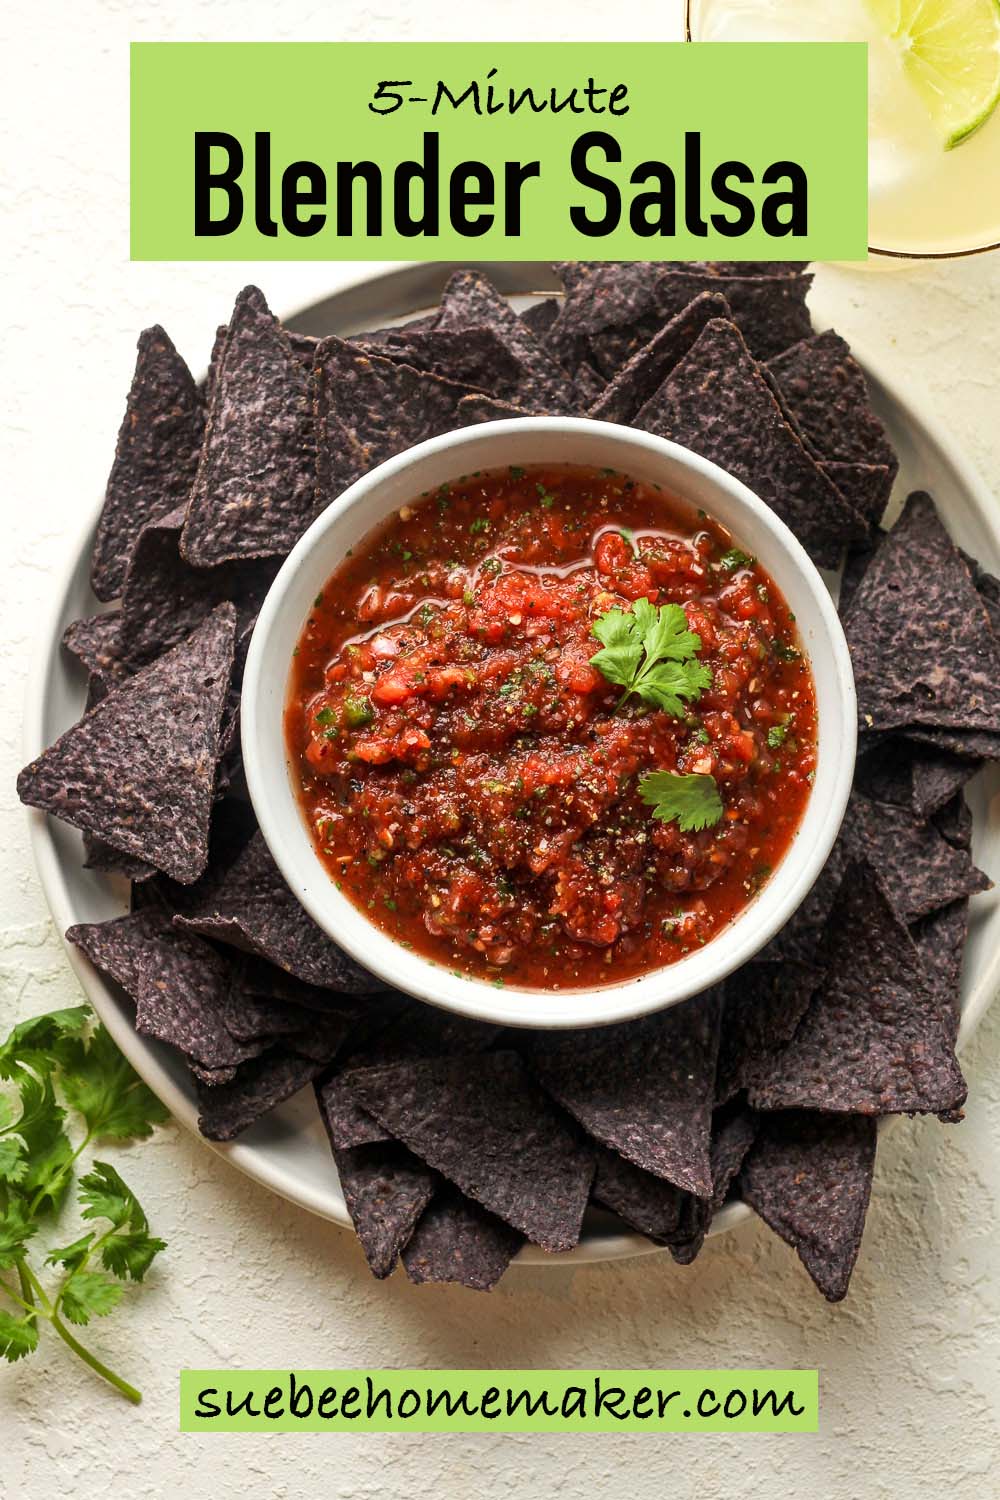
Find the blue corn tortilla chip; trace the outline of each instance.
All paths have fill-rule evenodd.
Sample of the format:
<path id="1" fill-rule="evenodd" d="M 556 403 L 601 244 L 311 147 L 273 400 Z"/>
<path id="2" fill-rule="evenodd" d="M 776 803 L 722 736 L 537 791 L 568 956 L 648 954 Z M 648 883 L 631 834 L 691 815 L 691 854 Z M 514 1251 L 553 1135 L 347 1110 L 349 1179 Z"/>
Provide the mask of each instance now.
<path id="1" fill-rule="evenodd" d="M 91 676 L 91 684 L 95 679 L 104 689 L 128 674 L 122 660 L 120 635 L 121 615 L 120 609 L 106 613 L 77 620 L 67 627 L 62 638 L 62 644 L 81 664 Z M 94 706 L 91 700 L 87 708 Z"/>
<path id="2" fill-rule="evenodd" d="M 677 1231 L 667 1245 L 676 1264 L 690 1265 L 700 1252 L 714 1216 L 722 1207 L 756 1137 L 759 1117 L 741 1101 L 736 1101 L 732 1106 L 716 1112 L 713 1122 L 710 1155 L 712 1183 L 712 1195 L 710 1201 L 685 1194 Z"/>
<path id="3" fill-rule="evenodd" d="M 945 530 L 929 495 L 919 491 L 910 496 L 901 517 L 880 545 L 858 585 L 844 625 L 854 665 L 860 728 L 881 731 L 924 725 L 933 730 L 985 731 L 992 735 L 1000 734 L 1000 657 L 987 610 L 963 560 Z"/>
<path id="4" fill-rule="evenodd" d="M 263 1039 L 270 1041 L 282 1040 L 292 1046 L 291 1039 L 300 1034 L 306 1035 L 312 1030 L 321 1030 L 324 1025 L 324 1017 L 311 1008 L 297 1005 L 292 1002 L 256 995 L 237 984 L 231 988 L 225 1005 L 224 1018 L 227 1029 L 235 1039 L 251 1041 Z M 352 1027 L 352 1018 L 332 1012 L 331 1017 L 337 1028 L 346 1037 Z M 330 991 L 315 991 L 329 997 Z M 310 1047 L 306 1055 L 314 1055 Z"/>
<path id="5" fill-rule="evenodd" d="M 144 527 L 135 545 L 126 576 L 122 609 L 71 623 L 64 634 L 63 643 L 92 673 L 88 687 L 88 710 L 113 686 L 185 639 L 222 603 L 232 600 L 237 611 L 237 635 L 233 672 L 220 738 L 216 792 L 221 792 L 235 776 L 241 763 L 239 742 L 239 695 L 244 663 L 258 608 L 277 568 L 273 559 L 241 564 L 224 564 L 208 570 L 192 569 L 180 559 L 177 545 L 184 512 L 180 509 Z M 119 853 L 85 833 L 88 867 L 139 878 L 153 868 Z"/>
<path id="6" fill-rule="evenodd" d="M 183 883 L 192 883 L 205 869 L 223 716 L 233 667 L 235 640 L 235 609 L 223 604 L 191 636 L 164 656 L 111 690 L 90 712 L 18 776 L 18 793 L 22 800 L 91 833 L 128 855 L 141 859 Z"/>
<path id="7" fill-rule="evenodd" d="M 953 1044 L 957 1041 L 961 1011 L 961 983 L 969 925 L 969 899 L 960 899 L 921 919 L 910 927 L 910 933 L 922 962 L 925 973 L 938 999 L 940 1011 L 945 1020 L 947 1032 Z"/>
<path id="8" fill-rule="evenodd" d="M 192 566 L 208 567 L 231 560 L 284 556 L 315 517 L 315 446 L 310 381 L 283 330 L 256 287 L 246 287 L 239 295 L 224 339 L 211 394 L 203 446 L 180 541 L 181 554 Z"/>
<path id="9" fill-rule="evenodd" d="M 461 270 L 453 274 L 445 287 L 435 328 L 437 334 L 454 333 L 470 337 L 479 330 L 487 329 L 515 363 L 519 375 L 510 387 L 519 404 L 535 406 L 544 411 L 560 414 L 571 413 L 577 409 L 575 388 L 570 376 L 537 339 L 531 329 L 481 271 Z M 490 390 L 499 395 L 505 393 L 491 386 Z"/>
<path id="10" fill-rule="evenodd" d="M 901 732 L 913 743 L 979 761 L 987 760 L 991 761 L 1000 760 L 1000 733 L 988 730 L 941 728 L 922 724 L 904 726 Z"/>
<path id="11" fill-rule="evenodd" d="M 660 387 L 635 416 L 634 426 L 682 444 L 721 466 L 748 485 L 787 523 L 819 566 L 836 566 L 846 543 L 864 536 L 868 527 L 817 465 L 787 421 L 734 323 L 713 318 Z"/>
<path id="12" fill-rule="evenodd" d="M 437 322 L 438 313 L 436 309 L 433 313 L 411 319 L 404 323 L 383 326 L 377 329 L 364 330 L 347 335 L 347 341 L 363 351 L 381 353 L 387 348 L 398 344 L 401 338 L 419 332 L 432 330 Z"/>
<path id="13" fill-rule="evenodd" d="M 595 1202 L 617 1214 L 627 1225 L 657 1242 L 665 1244 L 681 1236 L 681 1222 L 688 1196 L 671 1183 L 644 1170 L 608 1148 L 598 1145 L 596 1149 L 596 1169 L 592 1192 Z"/>
<path id="14" fill-rule="evenodd" d="M 436 1175 L 401 1145 L 391 1142 L 333 1151 L 348 1210 L 370 1269 L 376 1278 L 383 1279 L 391 1274 L 397 1263 L 400 1252 L 409 1240 L 421 1215 L 432 1198 L 437 1182 Z"/>
<path id="15" fill-rule="evenodd" d="M 925 821 L 908 809 L 877 802 L 856 791 L 852 795 L 841 836 L 849 856 L 866 859 L 877 868 L 895 913 L 907 924 L 956 899 L 991 888 L 990 879 L 974 865 L 966 849 L 951 843 L 934 820 Z"/>
<path id="16" fill-rule="evenodd" d="M 145 973 L 155 969 L 155 946 L 152 936 L 160 925 L 156 913 L 133 913 L 121 918 L 91 924 L 75 924 L 66 930 L 66 938 L 85 953 L 93 965 L 117 984 L 134 1000 Z"/>
<path id="17" fill-rule="evenodd" d="M 221 324 L 217 326 L 205 379 L 203 384 L 202 395 L 206 408 L 210 403 L 217 385 L 228 328 L 226 324 Z"/>
<path id="18" fill-rule="evenodd" d="M 751 1105 L 764 1110 L 806 1108 L 846 1114 L 935 1113 L 957 1110 L 966 1098 L 966 1087 L 937 995 L 908 932 L 895 913 L 879 877 L 869 865 L 857 861 L 848 867 L 829 917 L 817 960 L 826 974 L 790 1043 L 773 1058 L 770 1066 L 748 1091 Z"/>
<path id="19" fill-rule="evenodd" d="M 791 1112 L 761 1118 L 759 1134 L 740 1177 L 742 1197 L 774 1231 L 795 1250 L 816 1286 L 828 1301 L 836 1302 L 845 1297 L 860 1248 L 870 1196 L 876 1149 L 876 1123 L 871 1119 Z"/>
<path id="20" fill-rule="evenodd" d="M 919 817 L 930 817 L 941 810 L 972 778 L 980 769 L 981 761 L 967 760 L 944 751 L 932 751 L 927 755 L 922 755 L 918 753 L 913 762 L 912 777 L 912 804 Z"/>
<path id="21" fill-rule="evenodd" d="M 371 993 L 382 988 L 381 982 L 350 960 L 322 931 L 297 901 L 274 862 L 261 833 L 255 833 L 220 882 L 197 903 L 175 917 L 176 925 L 260 956 L 308 984 L 349 994 Z"/>
<path id="22" fill-rule="evenodd" d="M 261 1041 L 237 1041 L 225 1025 L 225 1005 L 234 977 L 232 967 L 206 943 L 176 930 L 165 915 L 149 909 L 104 923 L 76 925 L 67 931 L 67 939 L 85 951 L 93 963 L 120 983 L 136 1005 L 136 1030 L 175 1047 L 193 1063 L 210 1070 L 230 1069 L 265 1049 Z"/>
<path id="23" fill-rule="evenodd" d="M 858 760 L 856 780 L 865 793 L 875 800 L 910 809 L 918 819 L 926 820 L 948 803 L 978 771 L 981 762 L 910 742 L 900 736 L 879 736 Z"/>
<path id="24" fill-rule="evenodd" d="M 254 956 L 235 954 L 234 959 L 234 979 L 224 1005 L 225 1026 L 236 1040 L 283 1039 L 289 1047 L 310 1056 L 332 1055 L 351 1034 L 368 1002 L 338 995 L 331 991 L 306 984 Z"/>
<path id="25" fill-rule="evenodd" d="M 892 466 L 834 461 L 819 459 L 820 468 L 854 510 L 858 512 L 872 528 L 877 528 L 882 520 L 891 494 L 895 473 Z"/>
<path id="26" fill-rule="evenodd" d="M 470 394 L 460 401 L 457 408 L 456 421 L 458 426 L 468 426 L 483 422 L 515 419 L 539 415 L 538 411 L 522 406 L 513 404 L 488 395 Z"/>
<path id="27" fill-rule="evenodd" d="M 351 1070 L 414 1059 L 469 1054 L 487 1050 L 497 1038 L 501 1028 L 418 1003 L 410 1007 L 344 1055 L 339 1072 L 316 1081 L 317 1101 L 331 1144 L 343 1148 L 391 1138 L 391 1134 L 359 1104 L 351 1084 Z"/>
<path id="28" fill-rule="evenodd" d="M 402 1249 L 401 1259 L 408 1278 L 416 1285 L 431 1282 L 457 1283 L 473 1290 L 489 1291 L 497 1284 L 523 1242 L 523 1237 L 500 1219 L 454 1189 L 444 1188 L 435 1194 L 421 1216 L 409 1241 Z"/>
<path id="29" fill-rule="evenodd" d="M 86 922 L 67 930 L 66 937 L 86 954 L 91 963 L 118 983 L 136 1007 L 135 1030 L 175 1048 L 200 1070 L 232 1077 L 236 1065 L 263 1052 L 268 1041 L 261 1038 L 235 1038 L 226 1025 L 226 1004 L 234 975 L 231 967 L 205 941 L 178 933 L 164 913 L 149 909 L 103 922 Z"/>
<path id="30" fill-rule="evenodd" d="M 668 1248 L 677 1264 L 690 1264 L 698 1255 L 715 1213 L 723 1205 L 755 1135 L 756 1117 L 741 1100 L 713 1116 L 710 1156 L 712 1198 L 700 1198 L 680 1190 L 605 1148 L 598 1148 L 593 1200 L 614 1212 L 630 1226 Z"/>
<path id="31" fill-rule="evenodd" d="M 874 529 L 870 537 L 849 547 L 845 559 L 838 590 L 838 612 L 842 621 L 846 621 L 861 581 L 876 551 L 888 533 Z"/>
<path id="32" fill-rule="evenodd" d="M 529 304 L 520 314 L 521 320 L 544 345 L 546 334 L 557 318 L 560 304 L 556 298 L 548 297 Z"/>
<path id="33" fill-rule="evenodd" d="M 569 366 L 588 359 L 608 379 L 666 324 L 702 292 L 715 292 L 725 297 L 754 357 L 765 360 L 812 333 L 805 298 L 813 278 L 801 271 L 772 276 L 757 274 L 720 274 L 712 267 L 663 263 L 575 263 L 557 265 L 566 290 L 563 307 L 548 333 L 548 343 Z"/>
<path id="34" fill-rule="evenodd" d="M 120 654 L 125 670 L 134 670 L 161 655 L 191 633 L 221 602 L 232 601 L 237 613 L 237 635 L 249 642 L 249 631 L 279 566 L 279 559 L 260 559 L 242 563 L 225 563 L 209 568 L 193 568 L 181 557 L 179 543 L 184 520 L 184 510 L 178 510 L 145 526 L 136 541 L 125 578 L 120 621 Z"/>
<path id="35" fill-rule="evenodd" d="M 293 354 L 306 374 L 311 375 L 316 351 L 320 342 L 317 336 L 297 332 L 290 329 L 285 329 Z"/>
<path id="36" fill-rule="evenodd" d="M 586 415 L 608 383 L 588 362 L 582 362 L 573 373 L 573 382 L 579 410 Z"/>
<path id="37" fill-rule="evenodd" d="M 663 275 L 657 284 L 656 293 L 661 316 L 673 316 L 703 290 L 716 292 L 725 297 L 734 319 L 755 359 L 765 361 L 811 333 L 811 324 L 806 298 L 812 283 L 812 275 L 801 270 L 781 275 L 739 274 L 725 275 L 682 267 Z"/>
<path id="38" fill-rule="evenodd" d="M 209 828 L 209 856 L 205 869 L 197 881 L 188 885 L 181 884 L 160 873 L 140 887 L 134 885 L 132 893 L 132 909 L 155 907 L 172 915 L 199 906 L 216 890 L 228 871 L 257 829 L 256 817 L 250 804 L 237 797 L 226 795 L 217 800 L 212 809 Z"/>
<path id="39" fill-rule="evenodd" d="M 517 1053 L 500 1051 L 481 1055 L 413 1061 L 351 1072 L 352 1084 L 360 1103 L 419 1158 L 480 1204 L 549 1252 L 569 1250 L 577 1243 L 594 1172 L 594 1155 L 534 1082 Z"/>
<path id="40" fill-rule="evenodd" d="M 515 398 L 523 384 L 525 373 L 518 361 L 493 331 L 486 327 L 464 331 L 453 329 L 431 329 L 409 333 L 404 329 L 378 346 L 360 346 L 366 353 L 376 354 L 424 373 L 431 373 L 447 380 L 503 398 Z"/>
<path id="41" fill-rule="evenodd" d="M 137 885 L 156 876 L 155 867 L 141 859 L 127 854 L 101 839 L 88 830 L 83 830 L 82 837 L 84 852 L 84 868 L 125 878 Z M 88 712 L 107 695 L 108 687 L 106 679 L 93 674 L 89 679 L 85 711 Z"/>
<path id="42" fill-rule="evenodd" d="M 204 414 L 201 400 L 190 371 L 163 329 L 157 325 L 143 332 L 138 342 L 138 357 L 91 557 L 91 584 L 98 599 L 111 600 L 121 592 L 129 556 L 143 525 L 187 502 L 195 476 L 203 436 Z"/>
<path id="43" fill-rule="evenodd" d="M 722 277 L 728 276 L 779 277 L 796 277 L 807 270 L 809 262 L 800 260 L 736 261 L 719 261 L 678 263 L 682 267 L 687 264 L 705 273 Z"/>
<path id="44" fill-rule="evenodd" d="M 315 398 L 317 445 L 317 510 L 324 508 L 364 473 L 413 445 L 458 427 L 458 403 L 471 393 L 469 387 L 367 352 L 333 335 L 321 341 L 315 359 Z"/>
<path id="45" fill-rule="evenodd" d="M 871 405 L 867 382 L 846 341 L 831 329 L 802 340 L 771 359 L 768 367 L 778 384 L 783 399 L 807 441 L 826 460 L 883 466 L 895 477 L 899 463 L 884 426 Z"/>
<path id="46" fill-rule="evenodd" d="M 715 1089 L 716 1105 L 725 1104 L 741 1091 L 752 1086 L 758 1077 L 765 1074 L 774 1055 L 790 1041 L 822 978 L 822 972 L 814 965 L 792 959 L 785 961 L 762 959 L 744 966 L 726 979 L 723 988 L 723 1008 Z"/>
<path id="47" fill-rule="evenodd" d="M 350 1067 L 327 1080 L 317 1080 L 316 1088 L 317 1102 L 332 1147 L 343 1149 L 389 1140 L 393 1137 L 358 1101 L 352 1089 Z"/>
<path id="48" fill-rule="evenodd" d="M 237 1041 L 225 1026 L 224 1004 L 233 979 L 231 967 L 203 941 L 178 931 L 168 922 L 161 920 L 150 944 L 151 956 L 157 966 L 143 974 L 136 995 L 136 1030 L 178 1048 L 193 1063 L 212 1070 L 230 1069 L 265 1050 L 265 1040 Z M 121 919 L 125 922 L 140 921 L 152 924 L 158 920 L 152 912 Z"/>
<path id="49" fill-rule="evenodd" d="M 277 1042 L 302 1058 L 310 1058 L 322 1065 L 330 1065 L 345 1044 L 357 1024 L 357 1014 L 345 1007 L 341 1011 L 329 1004 L 321 1011 L 313 1005 L 298 1005 L 293 1001 L 278 1001 L 267 996 L 254 995 L 244 988 L 246 976 L 237 974 L 223 1003 L 222 1018 L 228 1032 L 238 1043 L 266 1047 Z M 301 986 L 301 990 L 330 999 L 329 990 L 314 990 L 309 986 Z"/>
<path id="50" fill-rule="evenodd" d="M 860 790 L 853 791 L 842 827 L 827 863 L 810 892 L 784 928 L 766 948 L 761 957 L 812 961 L 850 859 L 866 859 L 876 866 L 899 922 L 911 923 L 953 901 L 989 888 L 991 882 L 970 859 L 968 846 L 960 839 L 946 837 L 959 813 L 951 802 L 933 819 L 921 819 L 910 809 L 875 800 Z M 952 822 L 942 828 L 936 819 L 950 809 Z"/>
<path id="51" fill-rule="evenodd" d="M 207 1140 L 228 1141 L 234 1139 L 258 1120 L 310 1083 L 325 1064 L 296 1054 L 279 1045 L 258 1056 L 238 1065 L 232 1078 L 222 1083 L 207 1084 L 195 1074 L 199 1106 L 198 1129 Z"/>
<path id="52" fill-rule="evenodd" d="M 673 368 L 689 350 L 711 319 L 731 317 L 730 310 L 723 296 L 707 291 L 700 294 L 666 324 L 623 365 L 601 392 L 587 414 L 593 418 L 619 423 L 629 423 L 654 394 Z"/>
<path id="53" fill-rule="evenodd" d="M 439 327 L 411 332 L 406 328 L 376 344 L 357 345 L 367 354 L 376 354 L 423 373 L 429 373 L 499 399 L 513 401 L 542 413 L 567 414 L 582 406 L 577 383 L 538 350 L 536 356 L 551 373 L 547 375 L 525 362 L 526 334 L 515 314 L 519 338 L 512 343 L 493 327 Z"/>
<path id="54" fill-rule="evenodd" d="M 710 1197 L 709 1141 L 720 1022 L 719 993 L 711 991 L 647 1018 L 614 1026 L 539 1035 L 530 1042 L 530 1065 L 544 1088 L 595 1138 L 638 1166 L 700 1197 Z"/>
<path id="55" fill-rule="evenodd" d="M 155 867 L 142 860 L 125 854 L 86 830 L 83 834 L 84 854 L 83 868 L 110 875 L 119 876 L 136 883 L 143 883 L 156 875 Z"/>
<path id="56" fill-rule="evenodd" d="M 629 345 L 645 343 L 662 324 L 655 297 L 655 287 L 662 268 L 654 262 L 560 262 L 554 267 L 564 286 L 564 296 L 558 315 L 549 327 L 547 342 L 568 369 L 590 359 L 597 345 L 603 358 L 600 371 L 608 376 L 636 350 Z M 602 338 L 609 348 L 600 347 Z"/>
<path id="57" fill-rule="evenodd" d="M 972 846 L 973 823 L 971 811 L 962 793 L 958 793 L 942 808 L 932 816 L 931 822 L 943 838 L 954 848 L 969 854 Z"/>
<path id="58" fill-rule="evenodd" d="M 961 554 L 970 572 L 975 587 L 983 600 L 995 636 L 1000 640 L 1000 580 L 982 568 L 978 562 L 963 551 Z"/>

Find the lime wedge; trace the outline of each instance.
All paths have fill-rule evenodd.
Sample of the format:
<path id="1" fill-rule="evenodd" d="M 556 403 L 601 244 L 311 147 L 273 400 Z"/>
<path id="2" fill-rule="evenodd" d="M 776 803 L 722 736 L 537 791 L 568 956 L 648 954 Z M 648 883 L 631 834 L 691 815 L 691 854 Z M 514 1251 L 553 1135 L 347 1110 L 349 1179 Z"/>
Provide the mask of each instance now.
<path id="1" fill-rule="evenodd" d="M 1000 99 L 1000 0 L 867 0 L 867 8 L 881 31 L 897 46 L 905 73 L 919 93 L 929 113 L 944 138 L 946 150 L 965 142 L 989 117 Z"/>

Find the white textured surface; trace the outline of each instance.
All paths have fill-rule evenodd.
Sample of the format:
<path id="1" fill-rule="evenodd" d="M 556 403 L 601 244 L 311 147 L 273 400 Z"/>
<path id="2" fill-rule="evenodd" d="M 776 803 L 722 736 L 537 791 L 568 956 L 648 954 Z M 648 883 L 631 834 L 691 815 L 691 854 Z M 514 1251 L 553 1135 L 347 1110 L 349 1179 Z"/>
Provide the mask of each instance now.
<path id="1" fill-rule="evenodd" d="M 1000 1005 L 963 1059 L 972 1088 L 967 1121 L 955 1130 L 924 1121 L 899 1125 L 881 1151 L 866 1239 L 848 1303 L 831 1309 L 818 1298 L 792 1254 L 756 1223 L 708 1247 L 692 1269 L 678 1270 L 666 1257 L 578 1270 L 518 1270 L 489 1300 L 445 1289 L 373 1284 L 351 1237 L 273 1199 L 173 1127 L 117 1158 L 170 1246 L 150 1280 L 92 1340 L 147 1396 L 135 1413 L 55 1346 L 0 1376 L 0 1495 L 73 1500 L 100 1496 L 341 1497 L 589 1496 L 844 1500 L 992 1494 L 1000 1449 L 1000 1106 Z M 506 0 L 502 10 L 388 0 L 367 8 L 284 4 L 38 0 L 30 7 L 8 7 L 2 25 L 6 236 L 2 287 L 4 580 L 0 642 L 0 847 L 3 851 L 0 1030 L 18 1017 L 75 1000 L 77 991 L 41 899 L 12 782 L 18 764 L 23 676 L 48 583 L 103 483 L 141 326 L 161 319 L 194 365 L 204 364 L 213 328 L 240 284 L 257 274 L 277 309 L 287 312 L 365 268 L 129 265 L 127 261 L 127 42 L 132 39 L 413 39 L 503 36 L 671 38 L 679 33 L 678 1 L 616 8 Z M 626 1366 L 819 1366 L 823 1426 L 819 1436 L 656 1440 L 624 1437 L 198 1438 L 176 1434 L 177 1370 L 188 1365 Z M 882 342 L 896 381 L 931 395 L 982 472 L 991 476 L 1000 457 L 996 388 L 1000 257 L 897 273 L 823 269 L 824 292 L 844 333 Z"/>

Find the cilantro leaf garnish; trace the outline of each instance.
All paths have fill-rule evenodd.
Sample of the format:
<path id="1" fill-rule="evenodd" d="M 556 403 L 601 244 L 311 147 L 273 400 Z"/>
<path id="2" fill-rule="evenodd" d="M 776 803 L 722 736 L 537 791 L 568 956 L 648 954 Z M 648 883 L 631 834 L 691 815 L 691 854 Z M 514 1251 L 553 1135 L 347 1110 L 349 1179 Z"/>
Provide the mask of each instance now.
<path id="1" fill-rule="evenodd" d="M 91 1137 L 103 1139 L 141 1139 L 150 1135 L 154 1126 L 167 1118 L 167 1113 L 157 1098 L 139 1078 L 115 1045 L 109 1033 L 102 1027 L 95 1032 L 86 1048 L 78 1040 L 69 1051 L 62 1077 L 63 1092 L 69 1106 L 83 1116 Z"/>
<path id="2" fill-rule="evenodd" d="M 16 1318 L 0 1309 L 0 1356 L 13 1363 L 34 1351 L 38 1343 L 38 1329 L 36 1320 L 32 1315 Z"/>
<path id="3" fill-rule="evenodd" d="M 104 1316 L 111 1312 L 122 1296 L 125 1287 L 99 1272 L 79 1271 L 68 1280 L 61 1301 L 62 1313 L 69 1322 L 78 1325 L 86 1325 L 92 1316 Z"/>
<path id="4" fill-rule="evenodd" d="M 712 683 L 711 670 L 696 659 L 701 647 L 700 637 L 689 629 L 686 615 L 681 605 L 671 604 L 654 607 L 646 598 L 639 598 L 630 611 L 610 610 L 593 622 L 592 633 L 603 646 L 590 660 L 608 681 L 624 688 L 618 707 L 632 696 L 677 718 L 686 715 L 685 703 L 695 702 Z"/>
<path id="5" fill-rule="evenodd" d="M 681 774 L 664 771 L 646 773 L 639 783 L 639 791 L 642 801 L 653 808 L 653 817 L 664 822 L 676 821 L 681 832 L 695 832 L 716 825 L 723 817 L 724 807 L 714 776 L 707 774 Z"/>
<path id="6" fill-rule="evenodd" d="M 0 1351 L 0 1357 L 12 1363 L 35 1351 L 42 1322 L 48 1322 L 70 1350 L 135 1404 L 141 1394 L 83 1346 L 68 1328 L 110 1314 L 123 1296 L 127 1280 L 140 1281 L 165 1243 L 152 1235 L 140 1204 L 112 1165 L 96 1161 L 79 1182 L 80 1208 L 89 1228 L 71 1243 L 39 1251 L 39 1263 L 33 1264 L 33 1246 L 47 1219 L 69 1189 L 78 1159 L 94 1139 L 129 1140 L 148 1136 L 154 1125 L 166 1118 L 166 1111 L 121 1055 L 102 1026 L 85 1035 L 89 1008 L 80 1007 L 22 1021 L 0 1046 L 0 1078 L 7 1080 L 0 1098 L 0 1304 Z M 42 1284 L 45 1266 L 63 1270 L 53 1286 Z"/>
<path id="7" fill-rule="evenodd" d="M 13 1193 L 8 1193 L 6 1208 L 0 1216 L 0 1270 L 7 1270 L 15 1266 L 26 1253 L 26 1242 L 38 1230 L 38 1224 L 34 1221 L 24 1200 Z"/>
<path id="8" fill-rule="evenodd" d="M 88 1014 L 86 1005 L 56 1011 L 30 1018 L 16 1025 L 6 1040 L 0 1044 L 0 1079 L 16 1078 L 24 1063 L 31 1065 L 33 1057 L 38 1056 L 43 1059 L 49 1054 L 58 1050 L 65 1038 L 78 1035 L 82 1029 Z"/>
<path id="9" fill-rule="evenodd" d="M 28 1170 L 23 1146 L 14 1136 L 6 1139 L 0 1139 L 0 1184 L 5 1182 L 15 1184 L 23 1178 Z"/>

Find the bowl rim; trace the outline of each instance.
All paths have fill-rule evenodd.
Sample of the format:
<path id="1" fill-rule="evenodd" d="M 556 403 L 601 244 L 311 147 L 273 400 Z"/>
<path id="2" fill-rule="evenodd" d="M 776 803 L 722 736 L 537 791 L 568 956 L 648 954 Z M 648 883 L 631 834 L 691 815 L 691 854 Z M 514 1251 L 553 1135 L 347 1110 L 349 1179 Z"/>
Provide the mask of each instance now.
<path id="1" fill-rule="evenodd" d="M 526 1028 L 571 1028 L 628 1022 L 700 994 L 751 959 L 784 926 L 814 884 L 835 841 L 850 795 L 856 752 L 856 705 L 850 656 L 834 602 L 820 574 L 793 533 L 768 505 L 728 472 L 682 446 L 641 430 L 584 418 L 549 416 L 489 422 L 451 431 L 410 448 L 366 473 L 326 507 L 294 546 L 273 580 L 258 616 L 245 665 L 241 704 L 241 731 L 245 780 L 263 837 L 285 881 L 317 925 L 349 955 L 383 981 L 420 1000 L 479 1021 Z M 495 987 L 490 981 L 462 974 L 410 950 L 374 925 L 335 886 L 317 854 L 299 806 L 282 725 L 275 736 L 273 693 L 280 679 L 282 703 L 287 702 L 290 660 L 275 660 L 273 640 L 289 596 L 318 550 L 326 549 L 323 583 L 344 561 L 344 550 L 328 542 L 349 516 L 429 461 L 454 458 L 452 481 L 460 473 L 502 467 L 504 458 L 462 462 L 462 455 L 484 444 L 510 441 L 514 447 L 539 434 L 556 439 L 581 436 L 677 467 L 751 518 L 772 543 L 788 576 L 794 567 L 804 584 L 812 620 L 796 610 L 801 633 L 810 625 L 830 660 L 826 700 L 840 732 L 835 754 L 821 755 L 823 802 L 814 788 L 797 834 L 763 891 L 703 948 L 676 963 L 600 987 L 559 990 Z M 805 820 L 816 806 L 808 849 L 797 856 L 800 874 L 791 882 Z M 378 529 L 402 497 L 396 497 L 361 535 Z M 429 486 L 414 480 L 413 497 Z M 295 626 L 297 640 L 305 623 L 305 613 Z M 627 470 L 618 451 L 613 467 Z M 774 559 L 763 559 L 771 572 Z M 811 662 L 817 645 L 808 647 Z"/>

